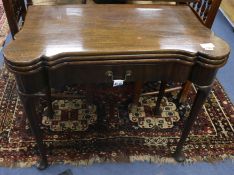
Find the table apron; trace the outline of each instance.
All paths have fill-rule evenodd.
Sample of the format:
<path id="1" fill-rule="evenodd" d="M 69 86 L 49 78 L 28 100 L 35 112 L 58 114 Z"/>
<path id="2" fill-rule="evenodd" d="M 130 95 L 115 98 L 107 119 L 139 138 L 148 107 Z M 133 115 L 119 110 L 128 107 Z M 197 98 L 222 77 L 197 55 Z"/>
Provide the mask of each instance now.
<path id="1" fill-rule="evenodd" d="M 200 86 L 207 86 L 212 83 L 216 73 L 218 69 L 205 68 L 198 64 L 183 64 L 175 62 L 173 63 L 138 64 L 110 65 L 65 65 L 57 69 L 53 69 L 45 68 L 38 71 L 34 73 L 28 74 L 19 74 L 15 73 L 17 84 L 20 91 L 26 93 L 36 93 L 41 91 L 49 86 L 52 88 L 58 89 L 62 88 L 66 85 L 79 84 L 106 83 L 110 83 L 114 80 L 120 79 L 128 82 L 143 81 L 141 82 L 150 81 L 157 81 L 162 80 L 172 82 L 184 82 L 187 80 L 189 80 Z M 113 76 L 107 76 L 107 72 L 111 72 Z M 130 76 L 126 76 L 128 72 L 132 72 Z"/>

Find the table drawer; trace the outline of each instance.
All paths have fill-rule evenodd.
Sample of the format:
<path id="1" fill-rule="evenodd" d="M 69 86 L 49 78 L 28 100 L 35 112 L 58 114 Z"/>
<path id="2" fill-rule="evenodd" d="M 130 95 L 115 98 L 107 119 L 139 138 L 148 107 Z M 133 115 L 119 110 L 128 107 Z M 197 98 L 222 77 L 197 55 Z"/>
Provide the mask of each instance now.
<path id="1" fill-rule="evenodd" d="M 186 65 L 175 63 L 162 63 L 158 64 L 138 64 L 132 65 L 134 64 L 128 65 L 92 65 L 74 66 L 70 65 L 68 66 L 64 66 L 58 69 L 52 70 L 49 72 L 50 82 L 52 87 L 55 87 L 77 83 L 109 83 L 114 80 L 119 79 L 124 80 L 128 82 L 135 81 L 151 81 L 164 80 L 180 82 L 187 80 L 190 72 L 191 67 L 190 65 Z"/>

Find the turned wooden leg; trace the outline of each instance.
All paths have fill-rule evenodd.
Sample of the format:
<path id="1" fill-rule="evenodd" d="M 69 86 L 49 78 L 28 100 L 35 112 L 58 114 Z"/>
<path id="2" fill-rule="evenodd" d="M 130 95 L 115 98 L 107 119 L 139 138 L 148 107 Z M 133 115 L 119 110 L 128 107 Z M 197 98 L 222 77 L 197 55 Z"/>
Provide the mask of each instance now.
<path id="1" fill-rule="evenodd" d="M 51 89 L 51 88 L 49 80 L 49 75 L 47 70 L 45 70 L 46 86 L 46 94 L 47 110 L 47 115 L 51 120 L 53 117 L 54 113 L 52 104 Z"/>
<path id="2" fill-rule="evenodd" d="M 36 141 L 40 155 L 40 160 L 37 165 L 38 169 L 42 170 L 46 168 L 47 168 L 48 164 L 46 154 L 46 149 L 44 143 L 43 145 L 42 133 L 39 127 L 38 123 L 39 123 L 37 115 L 36 110 L 35 100 L 34 97 L 30 97 L 22 96 L 20 94 L 20 96 L 23 106 L 25 114 L 28 120 L 32 131 L 36 140 Z"/>
<path id="3" fill-rule="evenodd" d="M 192 82 L 188 81 L 186 81 L 185 84 L 184 84 L 182 89 L 179 95 L 179 103 L 185 103 L 187 99 L 189 92 L 190 91 L 192 86 Z"/>
<path id="4" fill-rule="evenodd" d="M 165 93 L 166 85 L 167 84 L 166 81 L 161 81 L 160 89 L 159 92 L 158 97 L 156 103 L 156 108 L 155 109 L 156 115 L 160 115 L 161 114 L 160 109 L 161 102 Z"/>
<path id="5" fill-rule="evenodd" d="M 47 115 L 51 120 L 53 117 L 54 113 L 52 103 L 51 93 L 51 89 L 49 89 L 51 88 L 47 89 L 46 95 L 47 109 Z"/>
<path id="6" fill-rule="evenodd" d="M 93 104 L 93 89 L 95 88 L 94 85 L 90 84 L 89 84 L 85 86 L 86 90 L 86 102 L 88 106 Z"/>
<path id="7" fill-rule="evenodd" d="M 140 81 L 136 81 L 134 87 L 134 94 L 133 101 L 133 105 L 138 105 L 139 99 L 141 95 L 143 84 L 144 83 Z"/>
<path id="8" fill-rule="evenodd" d="M 212 86 L 210 85 L 211 86 L 202 87 L 198 87 L 198 90 L 192 107 L 190 112 L 189 116 L 185 122 L 183 131 L 181 137 L 179 141 L 175 152 L 174 155 L 175 160 L 179 162 L 183 162 L 185 159 L 185 157 L 182 151 L 183 149 L 183 147 L 191 129 L 196 119 L 198 114 L 202 107 L 205 101 L 208 96 Z"/>

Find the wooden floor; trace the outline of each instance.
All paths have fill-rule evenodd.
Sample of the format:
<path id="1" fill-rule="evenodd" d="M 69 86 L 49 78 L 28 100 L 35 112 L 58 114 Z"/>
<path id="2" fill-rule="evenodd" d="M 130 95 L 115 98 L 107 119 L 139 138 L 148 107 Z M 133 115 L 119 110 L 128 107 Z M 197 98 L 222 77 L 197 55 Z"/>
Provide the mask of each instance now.
<path id="1" fill-rule="evenodd" d="M 223 0 L 221 4 L 221 8 L 225 15 L 229 19 L 233 26 L 234 28 L 234 0 Z"/>

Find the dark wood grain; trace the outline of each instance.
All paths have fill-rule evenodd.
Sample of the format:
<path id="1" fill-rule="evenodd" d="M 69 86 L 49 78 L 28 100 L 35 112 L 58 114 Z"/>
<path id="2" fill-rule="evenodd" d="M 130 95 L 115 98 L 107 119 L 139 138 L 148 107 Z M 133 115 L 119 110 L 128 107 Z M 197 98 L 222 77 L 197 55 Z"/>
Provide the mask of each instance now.
<path id="1" fill-rule="evenodd" d="M 178 6 L 182 3 L 186 3 L 191 6 L 191 7 L 202 23 L 210 29 L 213 23 L 219 7 L 222 0 L 160 0 L 160 3 L 175 2 Z M 5 8 L 5 13 L 6 11 L 8 21 L 13 38 L 14 36 L 19 30 L 19 28 L 18 19 L 23 18 L 23 20 L 26 13 L 25 5 L 26 6 L 33 5 L 32 0 L 27 0 L 27 1 L 26 5 L 24 0 L 3 0 L 3 4 Z M 126 0 L 119 0 L 121 1 L 113 0 L 95 0 L 96 3 L 126 3 L 130 2 Z M 84 5 L 87 1 L 83 0 L 82 2 Z M 149 0 L 145 0 L 146 2 L 149 1 L 149 3 L 153 3 Z M 155 4 L 158 1 L 154 1 Z M 139 1 L 137 0 L 132 0 L 135 1 Z M 63 1 L 66 2 L 65 0 Z"/>
<path id="2" fill-rule="evenodd" d="M 75 6 L 30 6 L 24 28 L 20 33 L 16 35 L 17 40 L 10 43 L 10 47 L 7 47 L 4 51 L 5 56 L 9 62 L 13 64 L 32 65 L 41 60 L 44 55 L 50 63 L 60 55 L 71 55 L 71 53 L 76 53 L 81 56 L 94 55 L 123 55 L 127 53 L 128 55 L 141 54 L 157 53 L 158 55 L 169 54 L 180 54 L 185 57 L 192 56 L 199 54 L 204 57 L 203 62 L 208 62 L 212 64 L 220 65 L 224 63 L 225 59 L 229 52 L 229 48 L 227 44 L 202 25 L 187 6 L 180 6 L 170 7 L 172 6 L 140 5 L 104 5 L 86 6 L 79 5 Z M 212 43 L 216 46 L 213 51 L 206 51 L 199 45 L 203 43 Z M 168 17 L 173 16 L 173 18 Z"/>

